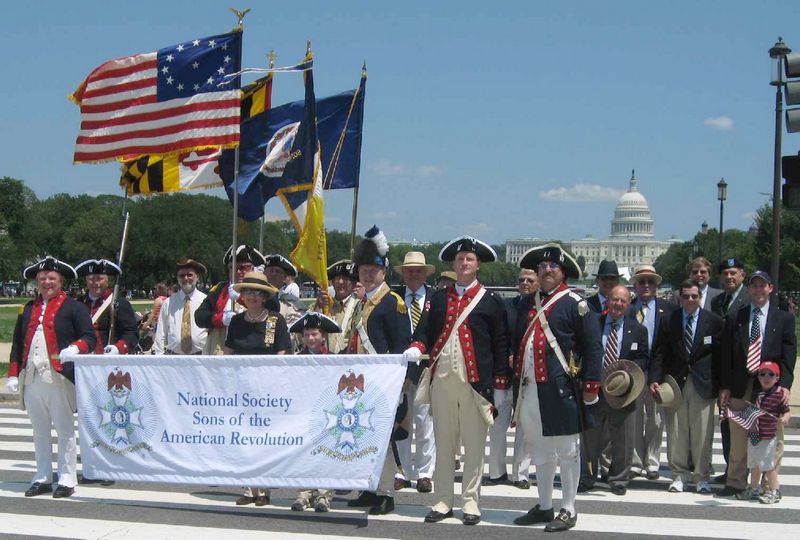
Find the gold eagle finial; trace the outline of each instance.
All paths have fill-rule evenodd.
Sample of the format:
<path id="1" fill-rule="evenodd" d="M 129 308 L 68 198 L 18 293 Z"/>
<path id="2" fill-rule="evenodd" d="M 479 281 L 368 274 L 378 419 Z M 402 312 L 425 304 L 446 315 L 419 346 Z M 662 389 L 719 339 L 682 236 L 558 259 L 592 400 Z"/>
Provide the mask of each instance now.
<path id="1" fill-rule="evenodd" d="M 235 8 L 229 8 L 231 12 L 233 12 L 238 18 L 238 22 L 237 27 L 234 29 L 240 31 L 243 29 L 243 20 L 246 14 L 252 10 L 248 8 L 242 11 Z"/>

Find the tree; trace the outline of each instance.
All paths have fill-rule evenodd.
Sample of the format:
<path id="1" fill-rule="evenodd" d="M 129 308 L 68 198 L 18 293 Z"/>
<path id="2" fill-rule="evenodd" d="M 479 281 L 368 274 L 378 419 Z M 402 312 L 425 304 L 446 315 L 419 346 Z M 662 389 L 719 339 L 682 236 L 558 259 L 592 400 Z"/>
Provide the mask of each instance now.
<path id="1" fill-rule="evenodd" d="M 800 212 L 784 209 L 781 213 L 780 234 L 781 232 L 780 253 L 779 286 L 781 290 L 800 290 Z M 754 245 L 755 260 L 758 268 L 769 271 L 771 265 L 772 243 L 772 208 L 766 204 L 758 210 L 755 220 L 755 225 L 757 229 Z"/>
<path id="2" fill-rule="evenodd" d="M 33 192 L 25 186 L 23 181 L 8 177 L 3 177 L 0 181 L 0 281 L 15 280 L 20 279 L 20 271 L 35 252 L 35 248 L 26 241 L 26 234 L 30 223 L 34 222 L 32 208 L 37 199 Z"/>

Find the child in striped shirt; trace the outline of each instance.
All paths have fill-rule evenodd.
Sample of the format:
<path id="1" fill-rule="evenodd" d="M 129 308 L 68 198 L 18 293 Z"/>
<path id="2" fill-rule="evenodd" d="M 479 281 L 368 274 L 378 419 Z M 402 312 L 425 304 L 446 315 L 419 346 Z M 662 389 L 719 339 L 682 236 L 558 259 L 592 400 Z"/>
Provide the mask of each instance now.
<path id="1" fill-rule="evenodd" d="M 757 395 L 755 401 L 755 406 L 770 414 L 759 417 L 754 430 L 750 432 L 751 443 L 748 447 L 748 466 L 751 470 L 750 479 L 750 491 L 762 504 L 776 504 L 781 498 L 779 487 L 778 472 L 776 468 L 777 428 L 777 422 L 782 421 L 784 426 L 788 424 L 790 416 L 785 390 L 777 385 L 780 375 L 780 368 L 777 363 L 769 360 L 761 363 L 757 372 L 761 390 Z M 768 488 L 759 494 L 759 483 L 763 472 L 766 476 Z"/>

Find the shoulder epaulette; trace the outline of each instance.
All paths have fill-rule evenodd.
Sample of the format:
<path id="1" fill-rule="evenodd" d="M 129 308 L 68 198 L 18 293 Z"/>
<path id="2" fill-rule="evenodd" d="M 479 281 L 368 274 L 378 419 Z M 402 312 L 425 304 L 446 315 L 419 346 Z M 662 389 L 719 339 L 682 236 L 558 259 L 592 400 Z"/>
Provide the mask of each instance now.
<path id="1" fill-rule="evenodd" d="M 395 298 L 397 307 L 397 312 L 401 314 L 407 314 L 407 309 L 404 298 L 394 291 L 390 291 L 390 294 Z"/>
<path id="2" fill-rule="evenodd" d="M 220 282 L 216 284 L 210 289 L 209 294 L 216 293 L 221 287 L 224 282 Z"/>
<path id="3" fill-rule="evenodd" d="M 18 315 L 22 315 L 24 311 L 25 307 L 29 304 L 23 304 L 19 306 L 18 311 Z M 31 303 L 30 301 L 29 303 Z"/>
<path id="4" fill-rule="evenodd" d="M 569 291 L 568 295 L 577 302 L 578 313 L 582 317 L 586 315 L 590 310 L 588 304 L 585 299 L 573 291 Z"/>

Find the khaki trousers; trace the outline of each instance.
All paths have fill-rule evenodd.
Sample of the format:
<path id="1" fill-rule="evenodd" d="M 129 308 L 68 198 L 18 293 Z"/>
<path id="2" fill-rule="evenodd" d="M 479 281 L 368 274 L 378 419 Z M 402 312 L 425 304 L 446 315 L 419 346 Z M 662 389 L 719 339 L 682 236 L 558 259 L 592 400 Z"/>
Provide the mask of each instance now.
<path id="1" fill-rule="evenodd" d="M 431 406 L 436 444 L 436 463 L 433 476 L 435 503 L 432 509 L 445 514 L 453 508 L 454 496 L 454 483 L 453 456 L 458 453 L 459 436 L 464 446 L 462 492 L 462 511 L 469 514 L 480 515 L 479 501 L 480 497 L 480 488 L 485 456 L 485 447 L 489 425 L 482 415 L 477 403 L 475 392 L 469 384 L 462 382 L 454 373 L 444 377 L 434 376 L 431 391 Z"/>
<path id="2" fill-rule="evenodd" d="M 714 422 L 715 418 L 714 410 L 715 400 L 703 398 L 698 394 L 690 376 L 682 389 L 683 400 L 678 410 L 666 413 L 667 435 L 667 458 L 674 479 L 679 477 L 685 482 L 692 481 L 697 482 L 709 479 L 711 472 L 710 468 Z M 689 468 L 690 460 L 693 464 L 693 469 Z"/>

